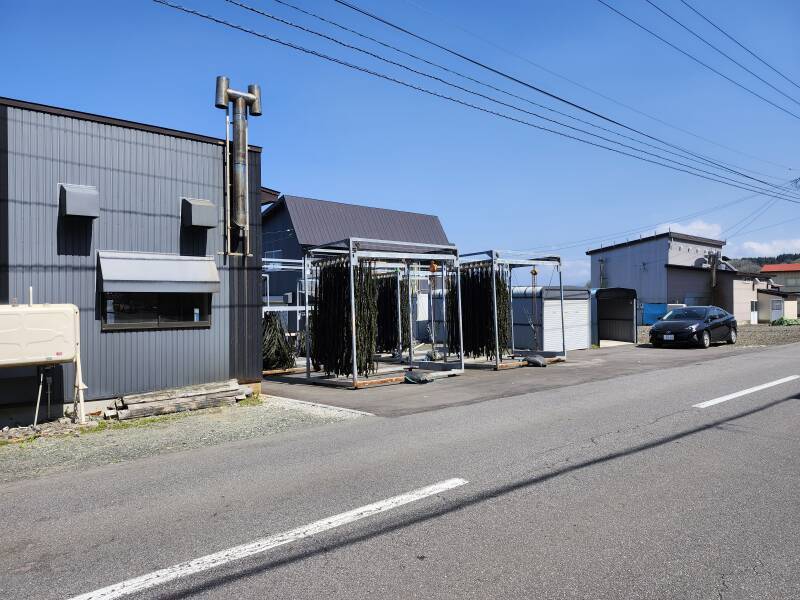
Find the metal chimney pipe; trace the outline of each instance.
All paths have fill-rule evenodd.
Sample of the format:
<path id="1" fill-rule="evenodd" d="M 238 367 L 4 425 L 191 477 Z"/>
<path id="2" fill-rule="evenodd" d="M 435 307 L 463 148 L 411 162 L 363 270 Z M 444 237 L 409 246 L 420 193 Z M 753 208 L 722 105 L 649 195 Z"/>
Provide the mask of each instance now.
<path id="1" fill-rule="evenodd" d="M 233 190 L 231 211 L 233 224 L 241 230 L 247 228 L 247 167 L 247 146 L 246 142 L 247 130 L 247 105 L 244 97 L 240 96 L 234 99 L 233 120 L 232 184 Z"/>
<path id="2" fill-rule="evenodd" d="M 250 106 L 250 116 L 261 116 L 262 112 L 261 97 L 260 86 L 256 84 L 250 84 L 248 87 L 248 93 L 254 97 L 254 99 Z"/>
<path id="3" fill-rule="evenodd" d="M 229 78 L 222 76 L 218 76 L 216 79 L 216 86 L 215 107 L 222 109 L 227 109 L 229 103 L 227 92 L 229 88 Z"/>
<path id="4" fill-rule="evenodd" d="M 248 110 L 250 115 L 259 117 L 262 113 L 260 86 L 253 84 L 249 84 L 247 92 L 238 91 L 230 88 L 230 82 L 228 78 L 223 76 L 217 76 L 216 83 L 215 106 L 228 111 L 230 103 L 233 103 L 233 130 L 232 149 L 231 186 L 232 190 L 230 204 L 231 223 L 239 232 L 239 238 L 247 237 L 248 219 L 248 193 L 249 189 L 248 180 L 248 153 L 247 132 Z"/>

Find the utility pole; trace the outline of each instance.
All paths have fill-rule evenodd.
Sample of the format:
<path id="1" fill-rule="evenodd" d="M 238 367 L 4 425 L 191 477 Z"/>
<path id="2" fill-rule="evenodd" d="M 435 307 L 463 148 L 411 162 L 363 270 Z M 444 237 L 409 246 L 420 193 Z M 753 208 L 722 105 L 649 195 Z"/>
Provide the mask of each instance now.
<path id="1" fill-rule="evenodd" d="M 711 252 L 709 256 L 711 276 L 711 303 L 715 305 L 718 304 L 717 299 L 717 271 L 720 258 L 720 254 L 717 252 Z"/>

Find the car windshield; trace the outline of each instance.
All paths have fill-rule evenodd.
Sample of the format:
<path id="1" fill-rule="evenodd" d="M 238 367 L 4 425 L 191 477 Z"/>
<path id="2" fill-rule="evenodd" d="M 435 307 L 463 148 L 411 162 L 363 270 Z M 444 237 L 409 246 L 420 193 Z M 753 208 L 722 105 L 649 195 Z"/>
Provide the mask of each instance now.
<path id="1" fill-rule="evenodd" d="M 703 307 L 688 307 L 686 308 L 681 308 L 675 309 L 667 313 L 662 319 L 666 321 L 689 320 L 703 320 L 707 314 L 707 309 Z"/>

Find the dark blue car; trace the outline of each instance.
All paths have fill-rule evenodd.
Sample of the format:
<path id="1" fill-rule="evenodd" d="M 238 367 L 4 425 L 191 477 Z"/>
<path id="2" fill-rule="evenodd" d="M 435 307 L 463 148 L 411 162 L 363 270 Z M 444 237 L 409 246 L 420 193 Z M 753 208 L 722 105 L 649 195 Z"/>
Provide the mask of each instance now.
<path id="1" fill-rule="evenodd" d="M 650 331 L 650 342 L 655 347 L 670 344 L 691 344 L 706 348 L 716 342 L 736 343 L 738 332 L 737 322 L 734 316 L 722 309 L 714 306 L 690 306 L 675 309 L 669 312 L 653 325 Z"/>

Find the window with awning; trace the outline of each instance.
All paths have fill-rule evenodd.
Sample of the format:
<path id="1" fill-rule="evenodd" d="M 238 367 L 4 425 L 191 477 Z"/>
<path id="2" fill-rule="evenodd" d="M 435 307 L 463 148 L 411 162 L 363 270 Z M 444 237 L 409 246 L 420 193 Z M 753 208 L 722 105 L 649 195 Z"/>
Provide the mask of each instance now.
<path id="1" fill-rule="evenodd" d="M 102 294 L 102 330 L 139 329 L 165 329 L 201 327 L 211 327 L 211 295 L 220 289 L 219 275 L 213 257 L 201 257 L 166 254 L 102 251 L 98 253 Z"/>

